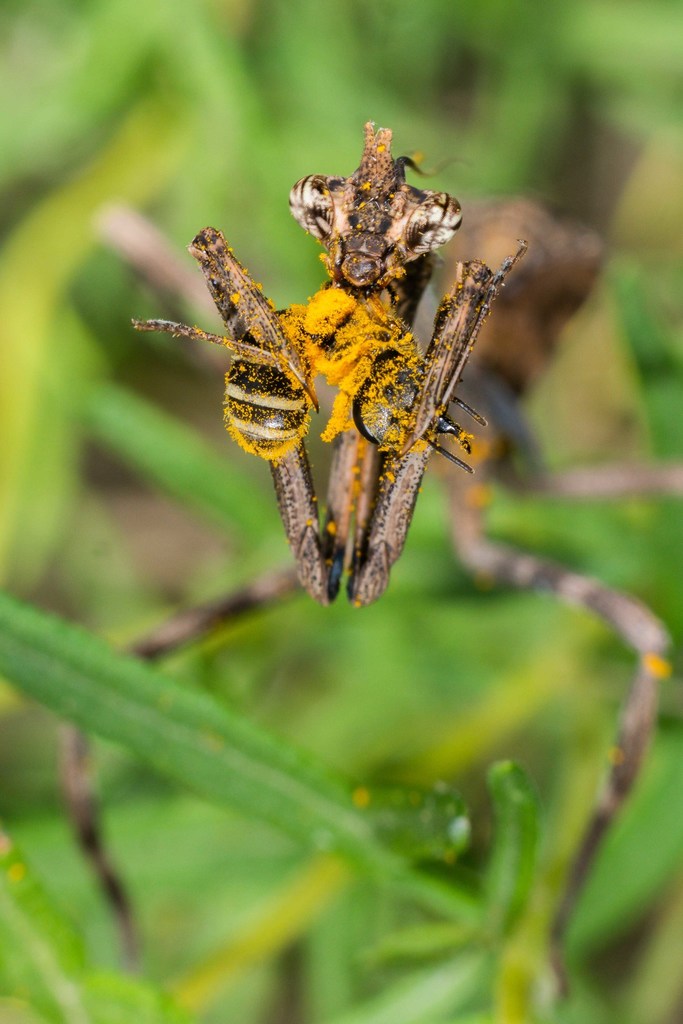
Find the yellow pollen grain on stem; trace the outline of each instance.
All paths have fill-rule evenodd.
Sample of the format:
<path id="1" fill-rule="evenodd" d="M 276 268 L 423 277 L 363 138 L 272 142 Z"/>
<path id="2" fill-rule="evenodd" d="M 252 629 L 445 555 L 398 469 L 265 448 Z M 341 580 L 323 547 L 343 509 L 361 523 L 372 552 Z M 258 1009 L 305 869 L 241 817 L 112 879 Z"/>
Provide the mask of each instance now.
<path id="1" fill-rule="evenodd" d="M 230 300 L 234 305 L 238 304 L 241 298 L 241 294 L 238 292 L 234 292 L 229 296 Z"/>
<path id="2" fill-rule="evenodd" d="M 668 660 L 653 652 L 649 652 L 644 655 L 643 660 L 644 665 L 649 672 L 658 679 L 664 679 L 670 677 L 672 670 L 672 665 Z"/>
<path id="3" fill-rule="evenodd" d="M 386 148 L 385 144 L 381 144 L 377 146 L 377 153 L 381 153 L 385 152 Z"/>
<path id="4" fill-rule="evenodd" d="M 468 507 L 475 509 L 479 509 L 487 507 L 491 503 L 492 497 L 492 490 L 490 486 L 485 484 L 477 484 L 468 488 L 466 493 L 465 500 Z"/>
<path id="5" fill-rule="evenodd" d="M 364 191 L 369 191 L 371 188 L 371 184 L 368 180 L 361 185 L 361 189 Z"/>
<path id="6" fill-rule="evenodd" d="M 8 867 L 7 876 L 10 882 L 17 883 L 23 880 L 26 875 L 26 865 L 20 862 L 15 862 Z"/>
<path id="7" fill-rule="evenodd" d="M 368 789 L 363 786 L 357 786 L 352 793 L 352 800 L 354 805 L 359 809 L 364 809 L 368 807 L 371 801 L 371 795 Z"/>
<path id="8" fill-rule="evenodd" d="M 331 519 L 327 524 L 326 528 L 326 532 L 331 536 L 335 536 L 337 532 L 337 527 L 336 523 Z"/>

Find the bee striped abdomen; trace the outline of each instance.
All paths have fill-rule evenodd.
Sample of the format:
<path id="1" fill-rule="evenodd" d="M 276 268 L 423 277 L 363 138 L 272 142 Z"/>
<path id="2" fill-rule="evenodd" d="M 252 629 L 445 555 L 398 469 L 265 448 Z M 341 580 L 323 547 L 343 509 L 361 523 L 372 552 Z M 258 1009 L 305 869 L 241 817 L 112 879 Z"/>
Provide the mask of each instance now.
<path id="1" fill-rule="evenodd" d="M 237 359 L 226 376 L 224 415 L 226 429 L 245 451 L 271 461 L 280 459 L 295 447 L 308 430 L 310 403 L 304 390 L 278 367 Z"/>

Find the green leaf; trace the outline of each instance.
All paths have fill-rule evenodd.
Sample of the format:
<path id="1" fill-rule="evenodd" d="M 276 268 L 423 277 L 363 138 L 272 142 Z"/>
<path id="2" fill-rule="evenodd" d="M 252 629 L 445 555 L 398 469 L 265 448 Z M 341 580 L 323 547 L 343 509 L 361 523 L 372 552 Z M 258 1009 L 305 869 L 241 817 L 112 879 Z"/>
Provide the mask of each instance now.
<path id="1" fill-rule="evenodd" d="M 84 951 L 80 940 L 64 917 L 51 903 L 21 853 L 5 832 L 0 831 L 0 971 L 4 980 L 4 987 L 22 997 L 30 994 L 30 1005 L 51 1020 L 63 1024 L 92 1024 L 75 978 L 83 969 Z"/>
<path id="2" fill-rule="evenodd" d="M 8 561 L 18 566 L 40 562 L 33 533 L 34 484 L 49 472 L 43 460 L 52 454 L 48 445 L 45 453 L 39 444 L 50 411 L 48 378 L 50 362 L 55 356 L 54 320 L 63 293 L 94 242 L 92 220 L 102 204 L 115 195 L 128 201 L 140 202 L 166 180 L 183 144 L 176 111 L 160 103 L 145 100 L 131 111 L 110 143 L 73 179 L 55 190 L 14 229 L 0 256 L 0 350 L 3 356 L 0 377 L 0 514 L 0 574 Z"/>
<path id="3" fill-rule="evenodd" d="M 393 931 L 366 954 L 365 959 L 372 965 L 401 960 L 415 962 L 439 958 L 450 955 L 481 937 L 469 926 L 451 922 L 429 922 Z"/>
<path id="4" fill-rule="evenodd" d="M 371 825 L 355 811 L 343 783 L 284 742 L 278 741 L 205 695 L 185 689 L 144 663 L 117 653 L 87 631 L 44 614 L 5 595 L 0 595 L 0 669 L 23 690 L 82 727 L 119 743 L 163 773 L 188 786 L 205 797 L 263 819 L 310 846 L 321 849 L 337 848 L 366 863 L 383 863 L 385 855 L 372 836 Z"/>
<path id="5" fill-rule="evenodd" d="M 169 997 L 146 984 L 130 978 L 113 974 L 93 973 L 83 981 L 83 998 L 96 1024 L 185 1024 L 189 1024 L 191 1017 Z"/>
<path id="6" fill-rule="evenodd" d="M 238 530 L 247 541 L 256 540 L 261 532 L 261 517 L 253 513 L 269 499 L 266 480 L 270 477 L 265 464 L 256 467 L 263 471 L 264 487 L 256 484 L 253 477 L 241 471 L 236 464 L 214 453 L 203 439 L 179 420 L 161 411 L 129 391 L 111 385 L 99 388 L 89 396 L 85 411 L 87 424 L 95 436 L 140 472 L 142 476 L 221 527 L 230 531 Z"/>
<path id="7" fill-rule="evenodd" d="M 481 986 L 486 959 L 482 954 L 470 954 L 451 959 L 448 963 L 414 972 L 386 989 L 378 996 L 342 1015 L 334 1018 L 333 1024 L 422 1024 L 426 1021 L 438 1020 L 462 1007 Z"/>
<path id="8" fill-rule="evenodd" d="M 122 745 L 156 769 L 212 801 L 236 809 L 279 828 L 311 849 L 340 852 L 365 870 L 448 912 L 477 916 L 476 902 L 465 892 L 410 871 L 402 860 L 378 843 L 369 818 L 354 808 L 347 785 L 323 766 L 202 694 L 185 689 L 144 663 L 115 652 L 91 633 L 43 613 L 4 594 L 0 594 L 0 671 L 24 691 L 78 725 Z"/>
<path id="9" fill-rule="evenodd" d="M 485 881 L 489 923 L 495 934 L 507 933 L 514 924 L 523 909 L 535 875 L 539 832 L 537 796 L 524 772 L 514 763 L 506 761 L 493 765 L 488 774 L 488 784 L 494 807 L 495 825 L 493 844 Z"/>
<path id="10" fill-rule="evenodd" d="M 132 979 L 111 974 L 85 974 L 85 954 L 82 942 L 62 913 L 50 900 L 20 851 L 5 832 L 0 831 L 0 974 L 2 986 L 43 1016 L 56 1024 L 145 1024 L 188 1024 L 190 1018 L 167 997 L 150 986 Z M 0 1020 L 6 1019 L 0 1003 Z"/>

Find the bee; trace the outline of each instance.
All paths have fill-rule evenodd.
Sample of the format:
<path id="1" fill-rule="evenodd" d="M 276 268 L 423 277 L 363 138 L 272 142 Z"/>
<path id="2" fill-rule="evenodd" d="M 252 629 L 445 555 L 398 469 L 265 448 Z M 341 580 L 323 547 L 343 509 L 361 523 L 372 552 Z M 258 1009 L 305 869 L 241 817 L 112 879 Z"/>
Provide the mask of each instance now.
<path id="1" fill-rule="evenodd" d="M 457 264 L 454 285 L 438 307 L 430 343 L 423 355 L 410 326 L 432 271 L 434 250 L 450 239 L 461 222 L 460 204 L 447 193 L 416 189 L 405 181 L 409 157 L 392 158 L 391 131 L 367 123 L 361 164 L 349 178 L 308 175 L 291 190 L 290 207 L 296 220 L 322 244 L 329 279 L 308 303 L 276 311 L 215 228 L 204 228 L 190 246 L 226 328 L 225 337 L 166 320 L 133 321 L 136 329 L 161 331 L 224 345 L 234 357 L 225 382 L 225 422 L 228 432 L 247 451 L 269 461 L 280 513 L 303 587 L 322 605 L 335 600 L 344 571 L 349 571 L 348 596 L 358 607 L 376 600 L 387 587 L 391 567 L 402 551 L 427 461 L 436 450 L 467 471 L 472 468 L 437 442 L 442 435 L 451 435 L 467 454 L 470 436 L 448 413 L 453 402 L 482 424 L 483 419 L 454 393 L 480 328 L 505 277 L 523 253 L 525 244 L 494 273 L 479 260 Z M 318 410 L 315 376 L 321 375 L 338 390 L 322 439 L 336 442 L 328 486 L 326 517 L 322 531 L 305 443 L 312 411 Z"/>
<path id="2" fill-rule="evenodd" d="M 317 407 L 317 400 L 309 382 L 310 377 L 296 348 L 291 346 L 270 303 L 229 249 L 221 232 L 209 227 L 198 233 L 188 250 L 199 263 L 214 301 L 227 329 L 227 336 L 211 334 L 194 327 L 163 320 L 133 321 L 136 330 L 163 331 L 197 340 L 207 340 L 227 347 L 235 357 L 225 380 L 224 418 L 227 430 L 243 449 L 270 461 L 279 459 L 300 442 L 308 429 L 311 407 Z"/>

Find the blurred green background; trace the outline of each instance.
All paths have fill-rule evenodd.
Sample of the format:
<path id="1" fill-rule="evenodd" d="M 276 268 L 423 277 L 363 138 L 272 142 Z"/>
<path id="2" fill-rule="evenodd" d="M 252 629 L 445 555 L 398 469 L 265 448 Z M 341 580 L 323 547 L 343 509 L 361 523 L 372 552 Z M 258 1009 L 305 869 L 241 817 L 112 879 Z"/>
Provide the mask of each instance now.
<path id="1" fill-rule="evenodd" d="M 358 164 L 366 119 L 394 129 L 394 154 L 422 150 L 431 180 L 467 203 L 479 197 L 529 194 L 598 228 L 610 245 L 606 272 L 589 304 L 568 328 L 562 352 L 530 403 L 530 413 L 552 466 L 613 459 L 681 457 L 683 222 L 683 7 L 673 0 L 522 2 L 260 0 L 3 0 L 0 110 L 0 573 L 11 592 L 87 626 L 118 645 L 132 640 L 175 608 L 222 593 L 289 559 L 266 467 L 230 444 L 221 424 L 222 379 L 193 363 L 172 338 L 134 335 L 129 318 L 170 315 L 98 237 L 98 219 L 109 204 L 123 202 L 140 209 L 168 235 L 180 255 L 200 227 L 217 225 L 278 306 L 305 299 L 322 279 L 317 247 L 293 222 L 286 203 L 291 184 L 308 172 L 350 174 Z M 546 962 L 547 923 L 604 767 L 633 660 L 604 626 L 545 597 L 477 589 L 450 554 L 445 502 L 435 479 L 426 480 L 406 551 L 381 602 L 369 609 L 319 608 L 303 595 L 244 620 L 168 664 L 167 671 L 317 754 L 354 780 L 454 781 L 470 804 L 474 840 L 462 867 L 475 878 L 487 855 L 492 816 L 484 785 L 487 765 L 503 757 L 521 761 L 539 792 L 543 830 L 541 865 L 526 913 L 498 949 L 485 987 L 411 1017 L 400 985 L 448 953 L 448 944 L 405 929 L 423 922 L 414 909 L 368 882 L 321 881 L 296 847 L 259 824 L 212 808 L 145 770 L 114 745 L 95 744 L 107 838 L 134 902 L 144 939 L 144 977 L 176 992 L 203 1022 L 550 1021 L 670 1024 L 683 1020 L 680 951 L 683 946 L 683 728 L 677 683 L 665 683 L 659 733 L 645 777 L 597 864 L 570 932 L 572 997 L 553 1008 Z M 680 500 L 655 499 L 580 504 L 522 500 L 499 492 L 489 514 L 491 532 L 636 594 L 664 619 L 679 642 L 683 628 L 683 527 Z M 119 962 L 113 923 L 64 820 L 56 770 L 57 720 L 3 684 L 0 694 L 0 813 L 51 896 L 83 933 L 93 962 L 112 969 Z M 283 937 L 277 929 L 282 900 L 311 904 Z M 0 1021 L 37 1021 L 21 1000 L 1 998 Z"/>

